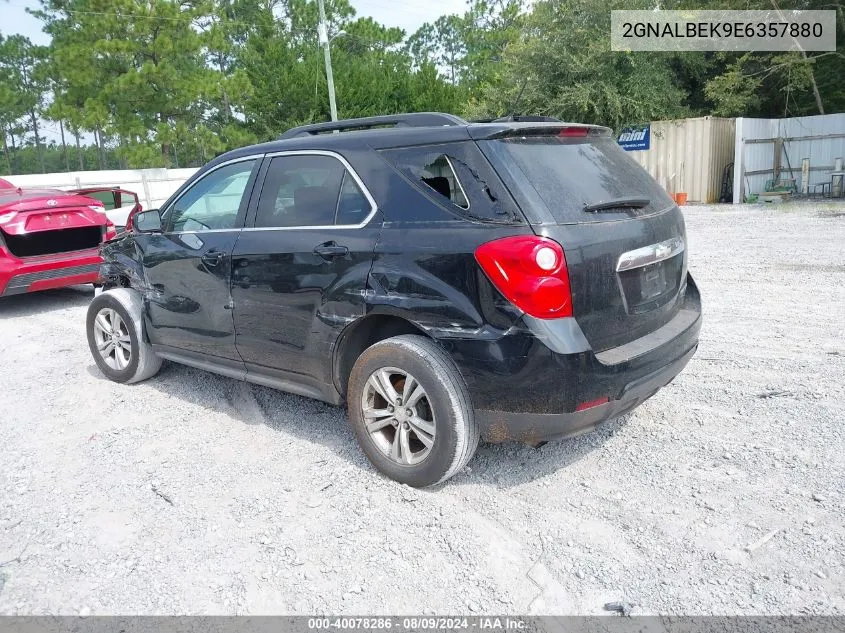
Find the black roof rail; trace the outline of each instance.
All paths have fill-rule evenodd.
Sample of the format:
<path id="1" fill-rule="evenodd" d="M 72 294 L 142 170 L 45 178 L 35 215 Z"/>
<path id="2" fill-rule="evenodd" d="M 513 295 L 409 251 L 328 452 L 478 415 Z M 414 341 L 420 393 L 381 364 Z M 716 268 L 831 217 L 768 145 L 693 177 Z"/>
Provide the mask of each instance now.
<path id="1" fill-rule="evenodd" d="M 428 112 L 367 117 L 312 124 L 292 128 L 279 136 L 280 140 L 319 134 L 329 132 L 349 130 L 364 130 L 377 127 L 435 127 L 444 126 L 467 125 L 467 121 L 454 115 L 444 113 Z"/>
<path id="2" fill-rule="evenodd" d="M 405 114 L 390 114 L 382 116 L 371 116 L 358 119 L 344 119 L 340 121 L 328 121 L 324 123 L 315 123 L 292 128 L 280 136 L 279 140 L 301 136 L 307 136 L 345 130 L 366 130 L 376 127 L 438 127 L 449 125 L 467 125 L 466 121 L 460 117 L 442 112 L 412 112 Z"/>

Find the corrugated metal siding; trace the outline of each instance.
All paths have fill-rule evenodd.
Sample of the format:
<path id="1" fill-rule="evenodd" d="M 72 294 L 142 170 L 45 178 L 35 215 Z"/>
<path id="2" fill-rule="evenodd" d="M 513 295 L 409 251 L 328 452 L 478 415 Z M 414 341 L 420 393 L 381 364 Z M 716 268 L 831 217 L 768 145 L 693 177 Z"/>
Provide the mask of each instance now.
<path id="1" fill-rule="evenodd" d="M 766 180 L 771 179 L 774 157 L 774 143 L 748 143 L 744 141 L 755 139 L 766 139 L 845 134 L 845 113 L 783 119 L 741 119 L 742 146 L 741 151 L 744 174 L 743 194 L 764 192 Z M 845 137 L 784 141 L 784 152 L 781 158 L 781 178 L 795 178 L 800 191 L 801 164 L 802 158 L 809 158 L 811 170 L 809 179 L 810 185 L 830 181 L 829 173 L 832 169 L 836 158 L 845 158 Z M 770 170 L 766 173 L 746 175 L 758 170 Z M 791 167 L 792 175 L 788 173 Z"/>
<path id="2" fill-rule="evenodd" d="M 720 192 L 722 173 L 726 165 L 733 160 L 735 127 L 733 119 L 702 117 L 688 119 L 651 122 L 651 146 L 649 150 L 629 152 L 631 156 L 639 163 L 670 193 L 686 192 L 690 202 L 713 202 L 718 200 Z"/>
<path id="3" fill-rule="evenodd" d="M 722 181 L 726 168 L 734 162 L 735 139 L 735 120 L 724 118 L 712 118 L 713 128 L 711 136 L 712 149 L 710 170 L 711 174 L 706 202 L 718 202 L 721 194 Z M 726 196 L 730 200 L 732 193 L 729 189 Z M 731 171 L 730 176 L 734 176 Z"/>

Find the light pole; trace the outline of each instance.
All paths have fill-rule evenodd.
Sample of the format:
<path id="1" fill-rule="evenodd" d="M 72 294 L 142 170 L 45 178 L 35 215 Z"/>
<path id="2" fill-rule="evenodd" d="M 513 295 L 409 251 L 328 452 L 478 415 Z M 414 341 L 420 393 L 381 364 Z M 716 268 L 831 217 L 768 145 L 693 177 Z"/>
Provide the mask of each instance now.
<path id="1" fill-rule="evenodd" d="M 330 40 L 327 33 L 325 12 L 323 0 L 318 0 L 319 15 L 318 36 L 320 44 L 324 47 L 324 57 L 329 96 L 331 117 L 332 121 L 337 121 L 337 109 L 332 67 L 330 48 Z"/>

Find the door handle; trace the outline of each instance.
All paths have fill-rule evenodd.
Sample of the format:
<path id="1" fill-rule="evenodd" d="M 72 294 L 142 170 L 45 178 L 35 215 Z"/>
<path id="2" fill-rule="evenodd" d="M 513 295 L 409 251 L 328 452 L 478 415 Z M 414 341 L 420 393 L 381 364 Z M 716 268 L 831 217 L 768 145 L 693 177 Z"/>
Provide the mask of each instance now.
<path id="1" fill-rule="evenodd" d="M 319 256 L 327 259 L 331 259 L 337 257 L 345 257 L 348 253 L 348 248 L 344 246 L 339 245 L 332 241 L 318 245 L 314 248 L 313 252 Z"/>
<path id="2" fill-rule="evenodd" d="M 202 262 L 208 266 L 212 267 L 216 266 L 220 264 L 224 257 L 224 253 L 219 251 L 209 251 L 204 254 L 201 257 Z"/>

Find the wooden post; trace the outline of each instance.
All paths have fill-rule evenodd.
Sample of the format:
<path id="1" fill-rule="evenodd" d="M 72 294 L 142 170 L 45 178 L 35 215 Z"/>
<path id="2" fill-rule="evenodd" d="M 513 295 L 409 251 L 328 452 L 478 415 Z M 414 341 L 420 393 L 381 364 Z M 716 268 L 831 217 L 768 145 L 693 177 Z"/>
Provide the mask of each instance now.
<path id="1" fill-rule="evenodd" d="M 141 169 L 141 173 L 142 187 L 144 192 L 145 202 L 144 210 L 148 210 L 152 208 L 152 204 L 149 184 L 147 178 L 146 171 Z"/>
<path id="2" fill-rule="evenodd" d="M 736 204 L 744 202 L 744 168 L 743 164 L 744 156 L 743 119 L 739 117 L 735 120 L 734 159 L 733 192 L 732 203 Z"/>
<path id="3" fill-rule="evenodd" d="M 801 190 L 802 194 L 807 195 L 809 192 L 809 184 L 810 162 L 809 158 L 802 158 L 802 179 Z"/>
<path id="4" fill-rule="evenodd" d="M 779 176 L 781 168 L 781 160 L 783 144 L 783 137 L 778 137 L 774 140 L 773 161 L 773 185 L 775 185 L 779 179 Z"/>

